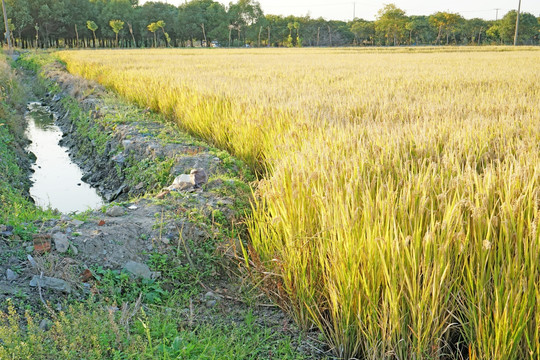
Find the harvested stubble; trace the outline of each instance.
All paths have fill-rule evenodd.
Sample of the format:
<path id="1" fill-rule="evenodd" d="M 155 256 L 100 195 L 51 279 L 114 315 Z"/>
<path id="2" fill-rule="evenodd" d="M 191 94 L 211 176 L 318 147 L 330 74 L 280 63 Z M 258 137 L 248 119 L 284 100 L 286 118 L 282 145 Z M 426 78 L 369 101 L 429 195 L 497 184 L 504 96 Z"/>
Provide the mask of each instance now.
<path id="1" fill-rule="evenodd" d="M 456 49 L 442 53 L 435 51 L 370 51 L 353 49 L 221 50 L 176 50 L 60 52 L 70 71 L 93 78 L 143 106 L 160 111 L 177 120 L 180 126 L 239 156 L 265 177 L 258 186 L 258 197 L 248 222 L 253 247 L 266 271 L 279 276 L 268 283 L 279 284 L 275 292 L 286 298 L 286 307 L 303 327 L 319 326 L 338 357 L 420 359 L 468 357 L 472 359 L 516 359 L 540 357 L 540 237 L 537 229 L 540 215 L 540 51 L 531 48 L 518 51 Z"/>

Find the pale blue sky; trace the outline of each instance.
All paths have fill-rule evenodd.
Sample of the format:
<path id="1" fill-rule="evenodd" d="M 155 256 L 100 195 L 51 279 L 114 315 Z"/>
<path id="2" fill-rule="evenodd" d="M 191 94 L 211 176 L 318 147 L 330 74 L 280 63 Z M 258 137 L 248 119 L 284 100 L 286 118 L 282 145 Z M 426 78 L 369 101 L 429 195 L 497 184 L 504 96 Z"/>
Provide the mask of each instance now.
<path id="1" fill-rule="evenodd" d="M 494 20 L 496 16 L 496 8 L 499 8 L 498 15 L 500 19 L 508 10 L 517 9 L 518 0 L 436 0 L 429 1 L 421 0 L 353 1 L 341 0 L 259 0 L 265 14 L 290 15 L 309 15 L 316 18 L 321 16 L 327 19 L 344 20 L 350 20 L 353 16 L 353 3 L 356 3 L 355 16 L 369 20 L 374 20 L 378 10 L 388 3 L 394 3 L 399 7 L 405 10 L 408 15 L 428 15 L 440 11 L 458 12 L 466 18 L 480 17 L 489 20 Z M 522 11 L 528 12 L 540 17 L 540 0 L 522 0 Z M 176 5 L 184 2 L 184 0 L 167 0 L 167 2 Z M 226 4 L 230 1 L 219 1 Z"/>

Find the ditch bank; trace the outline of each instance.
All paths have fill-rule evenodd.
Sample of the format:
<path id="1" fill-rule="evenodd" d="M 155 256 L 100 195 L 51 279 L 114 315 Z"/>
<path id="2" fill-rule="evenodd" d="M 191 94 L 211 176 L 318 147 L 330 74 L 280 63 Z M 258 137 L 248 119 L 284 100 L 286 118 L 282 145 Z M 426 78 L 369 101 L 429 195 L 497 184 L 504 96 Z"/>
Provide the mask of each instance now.
<path id="1" fill-rule="evenodd" d="M 127 270 L 139 278 L 156 279 L 160 277 L 159 271 L 151 271 L 147 264 L 155 253 L 183 253 L 176 259 L 178 265 L 192 267 L 191 271 L 204 273 L 207 269 L 216 267 L 219 262 L 214 251 L 226 243 L 234 245 L 240 229 L 238 225 L 249 205 L 250 190 L 241 172 L 242 164 L 229 156 L 179 132 L 171 126 L 160 122 L 157 116 L 124 103 L 94 83 L 72 76 L 58 63 L 38 64 L 33 56 L 22 54 L 17 63 L 27 69 L 38 70 L 39 84 L 47 90 L 38 103 L 50 109 L 63 133 L 60 143 L 68 148 L 71 159 L 80 166 L 84 174 L 83 179 L 96 188 L 107 201 L 119 201 L 82 214 L 65 214 L 60 217 L 35 221 L 33 225 L 40 230 L 21 244 L 27 256 L 14 266 L 22 276 L 17 276 L 19 285 L 32 278 L 34 288 L 36 275 L 54 278 L 64 281 L 60 287 L 53 286 L 51 290 L 66 289 L 84 291 L 88 286 L 81 282 L 81 274 L 98 269 Z M 203 181 L 195 186 L 190 181 L 190 173 L 194 168 L 205 174 Z M 169 186 L 175 178 L 187 179 L 178 186 Z M 11 233 L 6 232 L 4 239 L 9 242 Z M 2 269 L 4 274 L 10 269 Z"/>
<path id="2" fill-rule="evenodd" d="M 192 169 L 203 168 L 210 178 L 237 178 L 242 181 L 253 179 L 242 163 L 223 152 L 209 147 L 205 144 L 177 131 L 174 125 L 166 124 L 159 116 L 123 103 L 107 92 L 99 84 L 69 74 L 61 64 L 53 61 L 42 68 L 40 78 L 46 83 L 49 90 L 40 101 L 49 106 L 58 119 L 56 123 L 65 132 L 61 144 L 69 148 L 72 158 L 84 171 L 84 180 L 96 187 L 106 201 L 122 200 L 141 195 L 170 184 L 175 177 Z"/>

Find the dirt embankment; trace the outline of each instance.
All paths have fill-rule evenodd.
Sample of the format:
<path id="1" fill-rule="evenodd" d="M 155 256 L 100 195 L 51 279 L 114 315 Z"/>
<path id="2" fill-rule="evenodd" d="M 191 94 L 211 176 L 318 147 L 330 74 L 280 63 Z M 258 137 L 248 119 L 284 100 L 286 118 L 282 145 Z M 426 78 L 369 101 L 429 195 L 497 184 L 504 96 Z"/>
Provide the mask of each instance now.
<path id="1" fill-rule="evenodd" d="M 11 294 L 17 291 L 17 284 L 27 293 L 29 281 L 34 275 L 56 277 L 68 282 L 71 289 L 84 288 L 79 277 L 85 270 L 98 267 L 116 269 L 126 268 L 126 264 L 133 262 L 144 264 L 152 252 L 173 252 L 181 246 L 184 256 L 178 259 L 179 263 L 195 265 L 198 250 L 206 242 L 225 241 L 231 224 L 238 223 L 248 205 L 249 188 L 242 180 L 238 162 L 228 156 L 178 131 L 172 126 L 155 121 L 156 116 L 121 102 L 95 83 L 70 75 L 59 64 L 55 63 L 43 69 L 42 75 L 52 89 L 40 100 L 59 116 L 57 123 L 65 133 L 61 143 L 69 148 L 73 160 L 82 167 L 86 181 L 97 188 L 106 200 L 127 200 L 149 193 L 156 193 L 180 174 L 189 174 L 192 169 L 204 169 L 209 179 L 201 186 L 187 186 L 183 190 L 163 193 L 157 198 L 152 195 L 115 206 L 107 211 L 97 210 L 83 216 L 84 220 L 76 220 L 66 215 L 40 224 L 39 240 L 24 242 L 24 249 L 37 263 L 28 262 L 27 257 L 11 258 L 0 268 L 2 274 L 6 274 L 6 264 L 18 269 L 17 281 L 0 280 L 0 288 L 13 290 L 3 292 Z M 43 257 L 55 258 L 47 269 L 38 265 Z"/>
<path id="2" fill-rule="evenodd" d="M 43 72 L 61 91 L 55 94 L 50 92 L 42 99 L 58 116 L 57 124 L 61 127 L 65 135 L 61 144 L 68 147 L 74 159 L 85 171 L 84 180 L 98 188 L 106 200 L 125 199 L 143 194 L 169 182 L 176 176 L 197 168 L 203 168 L 210 178 L 223 176 L 241 178 L 245 171 L 239 168 L 241 164 L 227 155 L 185 134 L 179 132 L 175 126 L 156 120 L 159 116 L 118 101 L 97 83 L 69 74 L 58 62 L 46 66 Z M 134 174 L 137 169 L 141 174 Z"/>

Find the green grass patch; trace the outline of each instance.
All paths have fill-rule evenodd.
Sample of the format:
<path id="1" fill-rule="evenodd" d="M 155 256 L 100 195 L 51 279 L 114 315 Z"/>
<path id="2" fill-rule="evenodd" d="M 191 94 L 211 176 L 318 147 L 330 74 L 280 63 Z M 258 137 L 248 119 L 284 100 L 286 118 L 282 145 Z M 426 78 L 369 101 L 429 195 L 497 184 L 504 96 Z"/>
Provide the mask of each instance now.
<path id="1" fill-rule="evenodd" d="M 257 324 L 257 319 L 251 312 L 242 319 L 235 320 L 226 318 L 216 323 L 190 320 L 187 313 L 174 311 L 169 308 L 160 308 L 154 307 L 147 309 L 131 304 L 120 310 L 104 307 L 90 300 L 86 303 L 68 306 L 66 310 L 49 315 L 49 324 L 40 328 L 41 318 L 30 312 L 21 317 L 11 304 L 7 312 L 0 312 L 0 359 L 85 359 L 89 360 L 114 359 L 268 359 L 303 359 L 296 348 L 295 339 L 279 333 L 279 329 L 269 329 Z M 21 327 L 22 322 L 27 326 Z"/>

